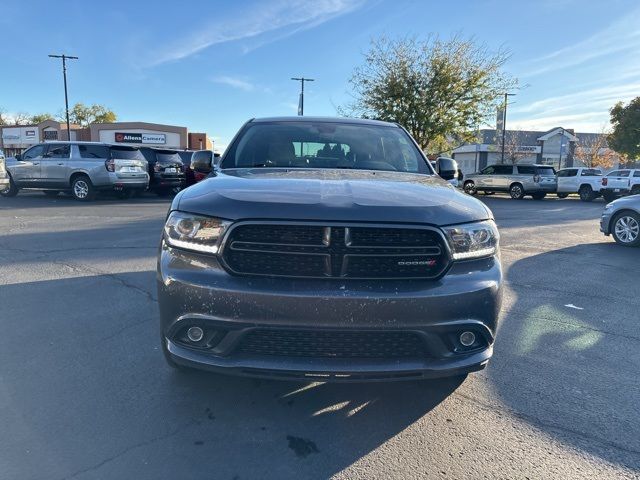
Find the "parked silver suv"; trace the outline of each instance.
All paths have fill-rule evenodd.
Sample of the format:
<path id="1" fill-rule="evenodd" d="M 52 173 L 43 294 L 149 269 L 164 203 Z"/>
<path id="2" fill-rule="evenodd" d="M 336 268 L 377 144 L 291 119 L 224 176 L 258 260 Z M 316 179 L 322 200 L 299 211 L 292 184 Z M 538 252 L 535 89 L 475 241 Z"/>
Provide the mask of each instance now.
<path id="1" fill-rule="evenodd" d="M 503 192 L 508 192 L 513 199 L 523 199 L 527 194 L 538 200 L 543 199 L 547 193 L 555 192 L 557 188 L 557 180 L 554 168 L 546 165 L 527 164 L 529 165 L 491 165 L 476 173 L 465 176 L 465 180 L 463 184 L 464 191 L 469 194 L 474 195 L 480 190 L 486 193 Z"/>
<path id="2" fill-rule="evenodd" d="M 7 159 L 7 167 L 10 183 L 0 194 L 7 197 L 13 197 L 22 189 L 42 189 L 47 196 L 55 197 L 62 191 L 69 191 L 77 200 L 86 201 L 93 199 L 98 191 L 105 190 L 115 191 L 125 198 L 137 190 L 144 190 L 148 187 L 149 179 L 146 161 L 137 148 L 133 147 L 92 142 L 54 142 L 34 145 L 20 155 Z"/>
<path id="3" fill-rule="evenodd" d="M 2 149 L 0 149 L 0 191 L 3 191 L 9 187 L 9 179 L 8 175 L 6 171 L 5 162 L 5 157 L 4 153 Z"/>

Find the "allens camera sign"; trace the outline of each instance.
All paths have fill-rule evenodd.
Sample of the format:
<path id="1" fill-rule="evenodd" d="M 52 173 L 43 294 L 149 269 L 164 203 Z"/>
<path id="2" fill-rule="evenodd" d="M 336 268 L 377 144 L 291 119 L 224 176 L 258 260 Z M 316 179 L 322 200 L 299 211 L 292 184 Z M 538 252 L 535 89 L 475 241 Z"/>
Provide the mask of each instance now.
<path id="1" fill-rule="evenodd" d="M 150 144 L 166 144 L 166 134 L 138 133 L 133 133 L 115 132 L 115 142 L 120 143 L 127 143 Z"/>

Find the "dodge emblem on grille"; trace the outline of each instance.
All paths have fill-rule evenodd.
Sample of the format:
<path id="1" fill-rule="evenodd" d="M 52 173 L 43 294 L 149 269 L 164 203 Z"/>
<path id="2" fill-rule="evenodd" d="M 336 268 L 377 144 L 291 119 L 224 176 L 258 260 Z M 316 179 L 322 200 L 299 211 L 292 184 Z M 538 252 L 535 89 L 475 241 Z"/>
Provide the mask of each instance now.
<path id="1" fill-rule="evenodd" d="M 410 261 L 398 261 L 397 264 L 399 266 L 428 266 L 430 267 L 435 265 L 437 260 L 431 259 L 428 260 Z"/>

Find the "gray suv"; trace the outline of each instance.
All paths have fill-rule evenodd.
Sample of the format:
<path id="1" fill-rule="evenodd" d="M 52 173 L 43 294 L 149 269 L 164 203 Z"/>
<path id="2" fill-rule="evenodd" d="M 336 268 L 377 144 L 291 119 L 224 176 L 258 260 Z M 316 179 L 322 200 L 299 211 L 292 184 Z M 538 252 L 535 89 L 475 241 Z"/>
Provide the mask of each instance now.
<path id="1" fill-rule="evenodd" d="M 480 191 L 487 193 L 502 192 L 508 192 L 513 199 L 521 199 L 530 194 L 535 200 L 542 200 L 548 193 L 557 192 L 557 180 L 554 168 L 546 165 L 527 164 L 529 165 L 491 165 L 476 173 L 465 176 L 463 187 L 466 193 L 473 195 Z"/>
<path id="2" fill-rule="evenodd" d="M 368 120 L 292 117 L 252 120 L 243 127 L 212 172 L 211 152 L 194 152 L 190 167 L 210 176 L 176 195 L 166 220 L 157 263 L 161 346 L 168 364 L 179 369 L 186 367 L 272 378 L 327 381 L 412 379 L 461 375 L 484 368 L 492 355 L 501 300 L 502 278 L 498 247 L 499 235 L 491 212 L 483 203 L 457 190 L 438 176 L 410 135 L 397 124 Z"/>
<path id="3" fill-rule="evenodd" d="M 62 191 L 69 191 L 77 200 L 86 201 L 93 199 L 97 192 L 106 190 L 118 192 L 122 196 L 130 196 L 135 190 L 142 191 L 148 187 L 149 179 L 146 161 L 137 148 L 133 147 L 92 142 L 54 142 L 34 145 L 20 155 L 7 159 L 7 168 L 11 182 L 0 194 L 6 197 L 16 196 L 21 189 L 32 189 L 43 190 L 47 196 L 55 197 Z"/>
<path id="4" fill-rule="evenodd" d="M 0 149 L 0 191 L 3 191 L 9 188 L 9 179 L 8 175 L 6 171 L 5 161 L 5 157 L 4 153 L 2 149 Z"/>

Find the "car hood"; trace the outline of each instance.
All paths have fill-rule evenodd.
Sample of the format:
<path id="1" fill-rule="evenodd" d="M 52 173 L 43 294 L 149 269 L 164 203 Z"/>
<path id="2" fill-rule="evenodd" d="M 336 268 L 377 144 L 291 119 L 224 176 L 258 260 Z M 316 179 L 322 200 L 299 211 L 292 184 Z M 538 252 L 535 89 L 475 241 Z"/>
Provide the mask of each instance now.
<path id="1" fill-rule="evenodd" d="M 227 169 L 181 192 L 174 200 L 172 208 L 192 213 L 223 218 L 231 220 L 252 219 L 335 221 L 420 223 L 434 225 L 442 225 L 484 220 L 492 217 L 490 210 L 481 202 L 457 190 L 439 177 L 425 175 L 391 172 L 357 170 L 262 169 Z"/>

